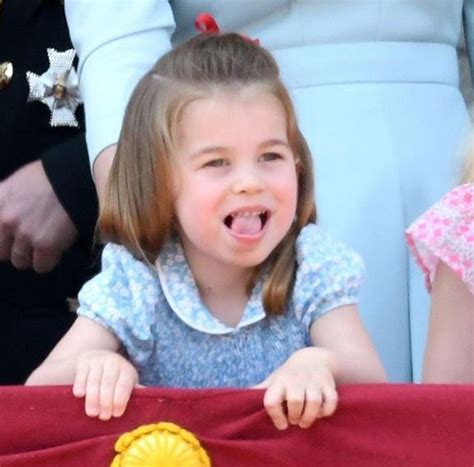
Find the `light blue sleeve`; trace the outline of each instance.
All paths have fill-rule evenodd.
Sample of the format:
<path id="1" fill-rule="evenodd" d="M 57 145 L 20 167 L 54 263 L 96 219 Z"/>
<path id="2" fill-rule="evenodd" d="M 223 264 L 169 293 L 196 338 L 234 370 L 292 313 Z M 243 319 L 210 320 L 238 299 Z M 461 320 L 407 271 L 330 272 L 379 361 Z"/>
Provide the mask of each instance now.
<path id="1" fill-rule="evenodd" d="M 474 66 L 474 0 L 464 0 L 464 12 L 463 16 L 464 22 L 465 40 L 466 46 L 467 51 L 471 68 L 471 81 L 474 82 L 474 78 L 472 70 Z"/>
<path id="2" fill-rule="evenodd" d="M 150 267 L 134 258 L 123 246 L 108 244 L 104 249 L 102 257 L 102 271 L 83 286 L 78 297 L 80 305 L 77 314 L 93 320 L 104 326 L 116 335 L 124 349 L 134 362 L 141 364 L 149 358 L 155 345 L 151 328 L 156 322 L 156 313 L 159 297 L 159 284 L 157 275 Z"/>
<path id="3" fill-rule="evenodd" d="M 314 321 L 332 309 L 345 305 L 358 303 L 358 294 L 362 283 L 363 263 L 361 257 L 344 244 L 334 240 L 326 233 L 314 224 L 310 224 L 303 229 L 298 237 L 296 244 L 296 252 L 298 265 L 293 296 L 293 303 L 297 317 L 300 319 L 305 329 L 309 328 Z"/>
<path id="4" fill-rule="evenodd" d="M 108 146 L 117 143 L 126 105 L 135 86 L 141 77 L 148 71 L 158 58 L 171 48 L 170 38 L 175 26 L 173 15 L 167 0 L 65 0 L 65 9 L 72 42 L 79 57 L 79 67 L 78 71 L 81 95 L 84 101 L 87 131 L 86 136 L 91 165 L 99 153 Z"/>

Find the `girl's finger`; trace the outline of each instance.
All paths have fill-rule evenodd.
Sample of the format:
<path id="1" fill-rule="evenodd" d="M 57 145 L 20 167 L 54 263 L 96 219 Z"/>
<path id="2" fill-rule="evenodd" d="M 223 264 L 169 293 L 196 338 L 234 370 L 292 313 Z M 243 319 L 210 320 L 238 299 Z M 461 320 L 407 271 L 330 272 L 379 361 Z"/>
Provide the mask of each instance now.
<path id="1" fill-rule="evenodd" d="M 280 385 L 272 385 L 266 390 L 264 397 L 264 406 L 268 414 L 277 428 L 281 430 L 288 428 L 288 423 L 286 415 L 283 406 L 284 401 L 286 400 L 285 393 L 285 388 Z"/>
<path id="2" fill-rule="evenodd" d="M 76 369 L 76 373 L 74 382 L 73 387 L 73 393 L 75 397 L 81 398 L 85 396 L 86 392 L 86 387 L 89 369 L 89 365 L 87 361 L 80 359 L 77 364 Z"/>
<path id="3" fill-rule="evenodd" d="M 321 408 L 319 413 L 319 417 L 326 417 L 330 416 L 335 412 L 338 402 L 338 396 L 337 392 L 334 387 L 326 386 L 322 388 L 322 394 L 323 400 Z"/>
<path id="4" fill-rule="evenodd" d="M 99 418 L 102 420 L 109 420 L 112 416 L 115 387 L 117 380 L 119 377 L 119 370 L 116 364 L 111 363 L 104 366 L 100 384 L 99 399 Z"/>
<path id="5" fill-rule="evenodd" d="M 269 387 L 270 383 L 269 379 L 267 377 L 267 379 L 258 384 L 251 387 L 249 388 L 252 389 L 265 389 Z"/>
<path id="6" fill-rule="evenodd" d="M 100 386 L 102 375 L 103 368 L 101 363 L 95 362 L 91 362 L 89 365 L 89 370 L 86 384 L 85 407 L 86 414 L 91 417 L 97 417 L 99 414 L 100 390 Z"/>
<path id="7" fill-rule="evenodd" d="M 118 417 L 122 416 L 125 410 L 130 398 L 133 389 L 136 385 L 136 374 L 131 371 L 121 371 L 115 385 L 115 389 L 113 397 L 113 401 L 112 414 L 114 417 Z"/>
<path id="8" fill-rule="evenodd" d="M 286 402 L 287 406 L 288 422 L 292 425 L 297 425 L 300 421 L 303 412 L 305 401 L 305 388 L 297 385 L 294 385 L 286 388 Z"/>
<path id="9" fill-rule="evenodd" d="M 265 389 L 267 388 L 267 384 L 266 386 L 265 382 L 261 382 L 263 383 L 260 383 L 254 386 L 251 386 L 250 389 Z"/>
<path id="10" fill-rule="evenodd" d="M 311 426 L 318 417 L 320 412 L 323 399 L 321 388 L 317 386 L 308 386 L 305 391 L 305 403 L 304 410 L 299 422 L 299 426 L 302 428 L 307 428 Z"/>

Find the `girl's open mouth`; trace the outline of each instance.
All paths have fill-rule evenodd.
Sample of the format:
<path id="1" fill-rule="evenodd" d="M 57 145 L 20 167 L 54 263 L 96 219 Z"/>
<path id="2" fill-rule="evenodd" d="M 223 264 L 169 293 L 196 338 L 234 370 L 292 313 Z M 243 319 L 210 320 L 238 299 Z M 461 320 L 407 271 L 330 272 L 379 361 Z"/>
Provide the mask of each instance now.
<path id="1" fill-rule="evenodd" d="M 268 220 L 270 214 L 269 211 L 262 210 L 260 211 L 242 211 L 229 214 L 224 220 L 225 225 L 235 234 L 240 235 L 255 235 L 261 232 L 265 226 Z"/>

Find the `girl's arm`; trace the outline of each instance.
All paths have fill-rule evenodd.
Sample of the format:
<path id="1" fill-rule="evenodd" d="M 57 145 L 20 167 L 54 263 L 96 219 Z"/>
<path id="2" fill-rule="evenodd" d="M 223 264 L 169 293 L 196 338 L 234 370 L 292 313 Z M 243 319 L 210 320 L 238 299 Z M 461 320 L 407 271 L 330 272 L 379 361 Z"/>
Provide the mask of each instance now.
<path id="1" fill-rule="evenodd" d="M 440 260 L 437 268 L 435 278 L 432 285 L 430 318 L 427 342 L 425 351 L 422 382 L 427 383 L 474 383 L 474 354 L 473 350 L 474 344 L 474 296 L 449 266 Z"/>
<path id="2" fill-rule="evenodd" d="M 346 383 L 380 383 L 388 380 L 384 369 L 370 338 L 361 321 L 357 307 L 353 305 L 345 305 L 332 310 L 313 322 L 310 331 L 312 342 L 321 355 L 321 359 L 326 360 L 337 384 Z"/>
<path id="3" fill-rule="evenodd" d="M 335 386 L 341 383 L 378 383 L 387 381 L 386 374 L 368 335 L 363 326 L 355 304 L 339 307 L 317 319 L 311 326 L 311 338 L 314 346 L 301 349 L 292 354 L 285 363 L 274 371 L 260 384 L 254 387 L 266 389 L 264 397 L 264 406 L 277 428 L 286 429 L 289 424 L 307 428 L 318 418 L 331 416 L 336 409 L 338 398 Z"/>
<path id="4" fill-rule="evenodd" d="M 104 327 L 94 321 L 84 317 L 79 316 L 70 329 L 62 338 L 44 361 L 28 378 L 25 385 L 52 385 L 71 384 L 75 381 L 77 362 L 80 354 L 87 351 L 94 350 L 102 350 L 116 352 L 119 347 L 118 339 L 109 331 Z"/>
<path id="5" fill-rule="evenodd" d="M 119 417 L 124 413 L 132 391 L 138 384 L 138 374 L 135 368 L 122 356 L 117 353 L 119 343 L 116 337 L 103 326 L 87 318 L 80 316 L 68 332 L 61 340 L 46 359 L 30 376 L 25 385 L 73 384 L 73 394 L 80 398 L 85 397 L 85 413 L 91 417 L 98 417 L 102 420 L 107 420 L 113 417 Z"/>

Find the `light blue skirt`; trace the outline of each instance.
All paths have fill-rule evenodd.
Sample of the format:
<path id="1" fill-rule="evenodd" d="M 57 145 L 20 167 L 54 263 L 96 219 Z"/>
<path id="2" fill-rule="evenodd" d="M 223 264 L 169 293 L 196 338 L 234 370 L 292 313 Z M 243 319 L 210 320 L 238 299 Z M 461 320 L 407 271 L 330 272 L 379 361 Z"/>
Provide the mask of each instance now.
<path id="1" fill-rule="evenodd" d="M 458 182 L 464 140 L 469 128 L 469 119 L 465 104 L 458 88 L 458 68 L 456 50 L 448 45 L 429 43 L 403 43 L 380 42 L 372 43 L 322 45 L 272 50 L 280 65 L 283 79 L 290 89 L 295 103 L 300 126 L 308 141 L 315 161 L 317 204 L 320 225 L 357 250 L 364 258 L 366 265 L 366 278 L 360 304 L 363 319 L 378 349 L 392 381 L 419 381 L 426 335 L 429 298 L 424 288 L 422 275 L 409 257 L 404 238 L 404 229 L 419 215 Z"/>

